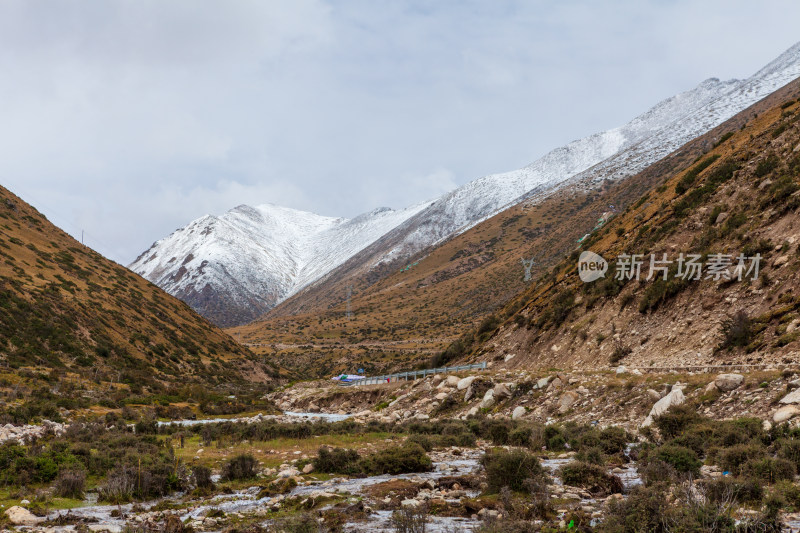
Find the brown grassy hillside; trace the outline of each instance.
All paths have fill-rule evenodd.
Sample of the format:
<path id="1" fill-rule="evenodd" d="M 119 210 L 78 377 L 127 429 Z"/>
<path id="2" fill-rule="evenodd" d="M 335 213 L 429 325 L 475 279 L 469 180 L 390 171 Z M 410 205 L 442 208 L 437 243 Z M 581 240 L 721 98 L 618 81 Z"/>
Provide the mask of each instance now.
<path id="1" fill-rule="evenodd" d="M 632 366 L 682 366 L 736 363 L 763 364 L 798 362 L 800 332 L 800 218 L 800 92 L 797 81 L 769 99 L 772 106 L 750 119 L 744 127 L 725 137 L 684 171 L 665 173 L 663 184 L 646 194 L 545 275 L 499 315 L 498 328 L 487 334 L 488 340 L 468 346 L 469 359 L 487 359 L 512 367 L 599 367 L 621 364 Z M 760 274 L 753 280 L 753 272 L 744 281 L 720 279 L 684 280 L 675 277 L 676 262 L 666 279 L 646 280 L 650 254 L 676 261 L 680 253 L 701 255 L 704 264 L 715 254 L 762 256 Z M 579 250 L 595 251 L 612 263 L 606 278 L 590 283 L 581 282 L 576 271 Z M 622 254 L 641 254 L 646 258 L 641 280 L 615 280 L 615 260 Z"/>
<path id="2" fill-rule="evenodd" d="M 533 280 L 575 250 L 577 239 L 594 229 L 599 217 L 613 205 L 621 211 L 670 176 L 687 168 L 726 134 L 738 130 L 754 115 L 785 99 L 785 94 L 796 89 L 795 83 L 740 114 L 640 173 L 627 179 L 600 185 L 576 183 L 541 201 L 534 199 L 513 207 L 478 225 L 474 228 L 391 269 L 339 276 L 336 272 L 319 288 L 298 294 L 272 311 L 264 319 L 228 331 L 242 342 L 251 344 L 254 351 L 277 359 L 281 365 L 297 370 L 303 376 L 317 376 L 359 368 L 374 372 L 407 367 L 427 362 L 466 330 L 482 330 L 477 336 L 489 334 L 500 322 L 491 315 L 502 316 L 502 307 L 531 284 L 525 282 L 521 258 L 535 258 Z M 346 294 L 352 285 L 351 318 L 346 317 Z"/>
<path id="3" fill-rule="evenodd" d="M 257 361 L 253 354 L 190 309 L 187 305 L 140 277 L 82 245 L 53 225 L 40 213 L 7 190 L 0 186 L 0 375 L 0 389 L 19 389 L 21 376 L 51 384 L 69 376 L 74 383 L 83 383 L 94 391 L 105 390 L 104 397 L 150 394 L 193 384 L 224 389 L 250 381 L 265 383 L 273 371 Z"/>

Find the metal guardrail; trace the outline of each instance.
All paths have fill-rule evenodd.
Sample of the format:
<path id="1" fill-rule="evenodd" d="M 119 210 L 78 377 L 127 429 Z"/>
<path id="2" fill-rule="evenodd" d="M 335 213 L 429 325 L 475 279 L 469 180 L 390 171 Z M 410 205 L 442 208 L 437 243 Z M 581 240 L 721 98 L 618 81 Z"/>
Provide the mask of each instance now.
<path id="1" fill-rule="evenodd" d="M 486 369 L 486 362 L 450 367 L 445 367 L 404 372 L 378 376 L 365 377 L 364 379 L 357 380 L 350 382 L 337 382 L 341 386 L 358 386 L 382 384 L 387 384 L 392 382 L 413 380 L 441 373 L 453 373 L 467 370 L 480 369 Z"/>

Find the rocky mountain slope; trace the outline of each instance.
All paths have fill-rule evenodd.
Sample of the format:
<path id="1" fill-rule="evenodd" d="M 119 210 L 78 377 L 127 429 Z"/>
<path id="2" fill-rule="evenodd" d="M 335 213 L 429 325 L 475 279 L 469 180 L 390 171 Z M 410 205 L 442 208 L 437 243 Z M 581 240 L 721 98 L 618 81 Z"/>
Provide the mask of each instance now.
<path id="1" fill-rule="evenodd" d="M 252 353 L 194 312 L 184 303 L 150 283 L 77 242 L 52 224 L 36 210 L 0 186 L 0 372 L 2 379 L 0 398 L 6 398 L 6 387 L 15 388 L 11 399 L 20 397 L 21 378 L 61 384 L 54 388 L 66 389 L 71 381 L 81 383 L 76 390 L 90 396 L 89 388 L 113 396 L 117 390 L 124 396 L 161 392 L 171 387 L 199 384 L 208 391 L 249 382 L 269 382 L 274 371 L 257 360 Z M 42 401 L 53 394 L 49 385 L 37 397 Z"/>
<path id="2" fill-rule="evenodd" d="M 649 192 L 582 243 L 581 247 L 542 276 L 536 283 L 495 317 L 494 329 L 459 352 L 471 354 L 465 360 L 487 359 L 509 367 L 606 367 L 619 364 L 641 367 L 688 367 L 718 364 L 770 365 L 795 361 L 800 340 L 800 301 L 795 293 L 799 275 L 800 217 L 800 87 L 794 82 L 771 98 L 775 105 L 751 118 L 744 127 L 721 138 L 715 146 L 685 170 L 665 172 L 663 184 Z M 578 275 L 578 262 L 582 251 L 591 251 L 608 261 L 606 276 L 586 283 Z M 700 280 L 687 272 L 690 253 L 701 269 Z M 635 255 L 642 263 L 639 277 L 626 267 Z"/>
<path id="3" fill-rule="evenodd" d="M 527 167 L 516 171 L 479 178 L 447 194 L 430 204 L 404 210 L 395 219 L 396 225 L 385 225 L 365 238 L 353 236 L 356 245 L 348 247 L 319 269 L 304 270 L 304 265 L 319 262 L 281 244 L 279 237 L 274 243 L 261 235 L 257 246 L 266 247 L 271 253 L 254 252 L 249 244 L 240 250 L 243 240 L 239 238 L 222 238 L 210 254 L 203 244 L 211 235 L 198 227 L 211 221 L 204 218 L 160 241 L 130 266 L 221 324 L 240 324 L 253 318 L 253 310 L 260 312 L 305 289 L 278 310 L 278 314 L 294 313 L 325 309 L 342 297 L 342 285 L 372 283 L 401 267 L 409 257 L 464 231 L 523 198 L 535 195 L 540 198 L 577 175 L 599 180 L 633 175 L 691 139 L 707 131 L 800 75 L 800 47 L 799 43 L 747 80 L 707 80 L 694 89 L 666 100 L 624 126 L 579 140 L 551 152 Z M 298 222 L 316 225 L 319 221 L 312 217 Z M 268 265 L 256 263 L 259 258 L 272 263 Z"/>
<path id="4" fill-rule="evenodd" d="M 401 369 L 428 361 L 467 329 L 475 328 L 472 340 L 489 335 L 502 318 L 502 307 L 532 282 L 525 280 L 522 258 L 535 260 L 531 273 L 532 281 L 576 249 L 576 241 L 604 224 L 676 173 L 684 171 L 722 139 L 738 131 L 756 116 L 784 103 L 797 90 L 798 82 L 793 82 L 630 178 L 606 181 L 598 186 L 595 174 L 589 173 L 542 197 L 533 196 L 464 232 L 410 259 L 409 266 L 389 272 L 383 279 L 373 280 L 368 276 L 356 278 L 351 303 L 352 318 L 346 319 L 345 282 L 329 280 L 330 287 L 337 288 L 341 296 L 325 309 L 281 315 L 277 312 L 297 299 L 292 298 L 262 320 L 230 330 L 239 340 L 253 345 L 253 350 L 278 359 L 287 367 L 295 367 L 306 373 L 314 369 L 327 373 L 364 368 L 378 373 L 392 368 Z M 461 350 L 450 350 L 447 357 L 456 356 Z"/>

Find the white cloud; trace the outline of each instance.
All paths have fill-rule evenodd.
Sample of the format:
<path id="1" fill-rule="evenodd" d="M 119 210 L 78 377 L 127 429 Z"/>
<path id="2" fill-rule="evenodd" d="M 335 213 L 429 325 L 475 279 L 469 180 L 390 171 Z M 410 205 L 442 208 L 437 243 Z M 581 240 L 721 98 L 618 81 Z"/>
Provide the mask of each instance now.
<path id="1" fill-rule="evenodd" d="M 482 175 L 520 167 L 569 140 L 621 124 L 663 98 L 691 87 L 708 77 L 747 77 L 794 42 L 800 6 L 787 0 L 756 4 L 742 0 L 698 2 L 620 1 L 613 4 L 590 2 L 420 2 L 236 0 L 228 3 L 209 0 L 85 0 L 79 3 L 38 0 L 5 0 L 0 7 L 0 182 L 36 205 L 74 235 L 84 228 L 105 254 L 126 263 L 155 240 L 204 213 L 221 213 L 240 203 L 275 203 L 335 216 L 352 216 L 379 206 L 399 207 L 425 200 Z"/>

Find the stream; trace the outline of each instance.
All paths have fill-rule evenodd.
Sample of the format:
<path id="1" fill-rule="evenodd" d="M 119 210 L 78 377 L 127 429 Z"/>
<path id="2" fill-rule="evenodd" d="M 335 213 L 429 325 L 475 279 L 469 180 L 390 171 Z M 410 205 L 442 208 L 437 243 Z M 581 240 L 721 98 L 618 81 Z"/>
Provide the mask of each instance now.
<path id="1" fill-rule="evenodd" d="M 262 511 L 292 497 L 310 498 L 329 497 L 333 495 L 364 497 L 372 486 L 392 480 L 407 479 L 419 484 L 449 476 L 463 476 L 477 474 L 480 469 L 480 460 L 484 453 L 483 449 L 460 449 L 456 451 L 448 450 L 430 452 L 434 468 L 431 472 L 396 475 L 384 475 L 361 478 L 338 477 L 323 481 L 313 481 L 296 487 L 285 495 L 258 498 L 262 487 L 254 486 L 228 494 L 185 501 L 183 493 L 177 493 L 163 500 L 180 503 L 183 509 L 177 511 L 181 520 L 202 520 L 214 510 L 230 514 Z M 136 513 L 132 504 L 117 505 L 101 505 L 91 502 L 85 507 L 51 513 L 47 518 L 52 519 L 68 513 L 73 517 L 90 519 L 89 529 L 98 531 L 102 529 L 115 533 L 120 532 L 129 521 L 139 513 L 146 512 L 159 502 L 155 501 L 138 505 Z M 345 526 L 345 531 L 366 532 L 393 532 L 394 528 L 391 522 L 392 511 L 377 510 L 372 513 L 366 521 L 349 521 Z M 448 533 L 454 531 L 473 531 L 483 522 L 478 519 L 455 517 L 430 516 L 427 530 L 436 533 Z M 633 465 L 629 464 L 614 473 L 622 479 L 626 492 L 642 482 Z M 540 463 L 552 474 L 554 485 L 563 486 L 558 476 L 558 469 L 573 458 L 543 458 Z M 581 497 L 580 505 L 597 505 L 597 500 Z M 479 490 L 465 490 L 462 494 L 470 498 L 479 495 Z M 74 526 L 56 527 L 56 531 L 74 531 Z M 208 421 L 183 421 L 195 423 L 211 423 Z M 460 500 L 451 498 L 446 501 L 455 503 Z"/>

